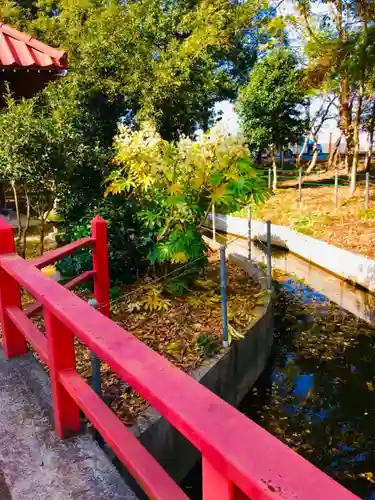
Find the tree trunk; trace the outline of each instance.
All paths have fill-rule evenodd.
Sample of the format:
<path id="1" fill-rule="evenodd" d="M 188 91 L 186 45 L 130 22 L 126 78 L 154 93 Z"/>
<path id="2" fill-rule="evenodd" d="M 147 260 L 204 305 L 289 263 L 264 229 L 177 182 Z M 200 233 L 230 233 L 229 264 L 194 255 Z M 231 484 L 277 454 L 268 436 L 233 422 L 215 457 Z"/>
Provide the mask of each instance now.
<path id="1" fill-rule="evenodd" d="M 276 147 L 274 146 L 272 146 L 271 152 L 272 158 L 273 176 L 273 182 L 272 186 L 273 190 L 276 190 L 277 188 L 277 172 L 276 153 Z"/>
<path id="2" fill-rule="evenodd" d="M 5 190 L 5 182 L 1 181 L 0 182 L 0 212 L 4 210 L 6 207 Z"/>
<path id="3" fill-rule="evenodd" d="M 342 134 L 336 141 L 334 146 L 331 150 L 328 161 L 328 169 L 331 170 L 333 165 L 336 154 L 340 147 L 342 138 Z"/>
<path id="4" fill-rule="evenodd" d="M 329 141 L 328 154 L 328 158 L 331 158 L 332 150 L 332 132 L 330 132 Z"/>
<path id="5" fill-rule="evenodd" d="M 308 168 L 306 171 L 306 174 L 308 174 L 312 172 L 312 171 L 315 167 L 317 163 L 318 157 L 318 136 L 316 135 L 314 135 L 313 140 L 313 152 L 312 159 Z"/>
<path id="6" fill-rule="evenodd" d="M 22 230 L 22 257 L 26 259 L 27 234 L 30 224 L 30 220 L 31 216 L 30 211 L 30 201 L 27 190 L 25 187 L 24 192 L 25 190 L 26 210 L 26 221 L 25 225 Z"/>
<path id="7" fill-rule="evenodd" d="M 373 100 L 372 109 L 372 115 L 369 122 L 368 129 L 368 145 L 365 162 L 365 171 L 368 172 L 371 170 L 371 166 L 373 149 L 374 134 L 375 118 L 375 99 Z"/>
<path id="8" fill-rule="evenodd" d="M 349 174 L 352 170 L 354 154 L 354 139 L 352 131 L 345 133 L 346 144 L 345 161 L 345 168 L 347 173 Z"/>
<path id="9" fill-rule="evenodd" d="M 346 139 L 346 149 L 345 164 L 347 173 L 351 172 L 354 152 L 354 146 L 352 122 L 352 105 L 350 84 L 349 80 L 348 73 L 344 68 L 340 74 L 339 107 L 340 127 Z M 348 34 L 344 25 L 343 18 L 343 12 L 344 4 L 343 0 L 337 0 L 335 4 L 337 12 L 336 19 L 336 25 L 340 41 L 344 43 L 348 40 Z"/>
<path id="10" fill-rule="evenodd" d="M 353 197 L 354 192 L 355 194 L 355 189 L 357 185 L 357 174 L 359 158 L 359 147 L 355 141 L 353 160 L 352 161 L 352 167 L 350 177 L 350 193 Z"/>
<path id="11" fill-rule="evenodd" d="M 368 146 L 366 154 L 365 163 L 365 171 L 370 173 L 371 167 L 373 148 L 374 131 L 373 129 L 369 132 L 368 137 Z"/>
<path id="12" fill-rule="evenodd" d="M 340 157 L 340 148 L 337 148 L 334 155 L 333 159 L 333 163 L 332 165 L 335 171 L 339 170 L 338 169 L 338 165 Z"/>
<path id="13" fill-rule="evenodd" d="M 305 136 L 305 139 L 300 152 L 297 156 L 296 159 L 296 169 L 299 170 L 300 168 L 301 158 L 305 150 L 308 143 L 309 135 L 309 134 Z"/>
<path id="14" fill-rule="evenodd" d="M 353 196 L 356 189 L 356 186 L 357 174 L 359 162 L 359 137 L 355 137 L 354 142 L 354 151 L 352 165 L 350 183 L 350 192 Z"/>
<path id="15" fill-rule="evenodd" d="M 360 123 L 362 108 L 364 87 L 363 80 L 360 85 L 355 115 L 354 120 L 353 147 L 353 158 L 351 175 L 350 190 L 352 196 L 355 192 L 356 186 L 356 180 L 359 163 L 360 147 L 360 136 L 359 138 L 360 130 Z"/>
<path id="16" fill-rule="evenodd" d="M 45 229 L 45 221 L 42 215 L 41 220 L 40 239 L 40 255 L 42 256 L 44 253 L 44 247 Z"/>
<path id="17" fill-rule="evenodd" d="M 40 255 L 44 255 L 44 247 L 45 229 L 45 225 L 52 210 L 55 204 L 56 197 L 54 199 L 47 209 L 47 211 L 44 211 L 42 206 L 42 210 L 40 216 L 41 223 L 40 240 Z"/>
<path id="18" fill-rule="evenodd" d="M 18 198 L 15 181 L 13 180 L 12 179 L 11 184 L 14 196 L 15 206 L 16 210 L 17 228 L 17 239 L 19 242 L 21 235 L 22 229 L 22 225 L 20 213 L 19 208 Z"/>

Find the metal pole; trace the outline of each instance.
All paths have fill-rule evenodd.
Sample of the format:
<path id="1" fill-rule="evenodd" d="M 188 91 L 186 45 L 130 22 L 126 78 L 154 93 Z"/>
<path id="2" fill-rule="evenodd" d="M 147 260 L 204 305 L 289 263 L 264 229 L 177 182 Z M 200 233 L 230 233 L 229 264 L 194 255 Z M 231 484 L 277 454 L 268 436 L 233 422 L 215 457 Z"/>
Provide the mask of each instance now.
<path id="1" fill-rule="evenodd" d="M 301 203 L 302 197 L 302 169 L 300 169 L 299 172 L 298 188 L 299 190 L 299 203 Z"/>
<path id="2" fill-rule="evenodd" d="M 223 243 L 220 247 L 220 282 L 221 294 L 222 316 L 222 342 L 224 347 L 228 347 L 228 328 L 227 305 L 227 281 L 226 258 L 226 247 Z"/>
<path id="3" fill-rule="evenodd" d="M 268 189 L 271 189 L 272 181 L 271 172 L 271 168 L 269 168 L 268 171 Z"/>
<path id="4" fill-rule="evenodd" d="M 92 374 L 91 386 L 94 391 L 100 398 L 102 397 L 101 380 L 101 362 L 94 352 L 91 352 L 91 376 Z M 103 438 L 99 432 L 95 430 L 95 438 L 98 444 L 102 448 L 105 443 Z M 93 308 L 98 309 L 98 301 L 94 298 L 87 301 Z"/>
<path id="5" fill-rule="evenodd" d="M 338 206 L 338 175 L 336 171 L 335 176 L 334 194 L 334 198 L 335 208 L 336 210 Z"/>
<path id="6" fill-rule="evenodd" d="M 252 219 L 251 212 L 251 207 L 249 204 L 248 209 L 248 259 L 251 260 L 251 217 Z"/>
<path id="7" fill-rule="evenodd" d="M 216 218 L 215 205 L 213 202 L 212 207 L 212 225 L 213 237 L 213 241 L 216 242 Z"/>
<path id="8" fill-rule="evenodd" d="M 102 393 L 101 388 L 101 381 L 100 364 L 101 364 L 100 360 L 93 351 L 92 353 L 91 351 L 91 361 L 92 377 L 92 381 L 91 385 L 96 394 L 101 397 Z M 97 299 L 89 299 L 89 303 L 92 307 L 96 309 L 98 308 L 98 304 L 96 300 Z"/>
<path id="9" fill-rule="evenodd" d="M 267 250 L 266 254 L 267 260 L 267 287 L 268 291 L 272 291 L 272 272 L 271 251 L 271 221 L 267 219 L 266 223 L 267 227 Z"/>
<path id="10" fill-rule="evenodd" d="M 369 180 L 370 182 L 369 172 L 366 172 L 366 179 L 365 196 L 365 210 L 368 210 L 369 208 Z"/>

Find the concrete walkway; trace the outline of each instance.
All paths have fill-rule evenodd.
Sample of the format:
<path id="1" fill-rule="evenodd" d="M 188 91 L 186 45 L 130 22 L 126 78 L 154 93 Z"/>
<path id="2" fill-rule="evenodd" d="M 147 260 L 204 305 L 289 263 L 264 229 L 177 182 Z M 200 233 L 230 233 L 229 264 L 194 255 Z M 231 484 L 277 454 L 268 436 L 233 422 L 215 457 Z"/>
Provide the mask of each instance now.
<path id="1" fill-rule="evenodd" d="M 51 423 L 50 390 L 48 377 L 32 356 L 28 355 L 13 359 L 9 361 L 5 359 L 2 349 L 0 351 L 0 500 L 125 500 L 136 500 L 136 496 L 126 484 L 101 450 L 89 435 L 84 435 L 62 441 L 55 436 Z"/>

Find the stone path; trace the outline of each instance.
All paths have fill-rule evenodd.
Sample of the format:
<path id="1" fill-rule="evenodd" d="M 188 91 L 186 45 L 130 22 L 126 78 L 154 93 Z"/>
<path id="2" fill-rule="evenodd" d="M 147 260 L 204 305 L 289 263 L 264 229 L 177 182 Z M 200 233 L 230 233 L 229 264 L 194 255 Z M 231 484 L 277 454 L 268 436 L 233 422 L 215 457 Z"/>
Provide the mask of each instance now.
<path id="1" fill-rule="evenodd" d="M 56 437 L 51 424 L 50 390 L 48 377 L 31 354 L 7 361 L 1 348 L 0 358 L 0 500 L 7 500 L 136 500 L 136 496 L 125 483 L 103 452 L 88 434 L 61 441 Z"/>

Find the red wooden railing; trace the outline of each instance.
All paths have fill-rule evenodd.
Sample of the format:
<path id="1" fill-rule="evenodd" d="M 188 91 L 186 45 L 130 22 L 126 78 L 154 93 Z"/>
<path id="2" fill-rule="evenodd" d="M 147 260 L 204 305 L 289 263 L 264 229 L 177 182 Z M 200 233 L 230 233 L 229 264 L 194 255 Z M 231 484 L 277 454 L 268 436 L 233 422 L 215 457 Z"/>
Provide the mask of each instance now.
<path id="1" fill-rule="evenodd" d="M 242 414 L 109 319 L 107 244 L 105 222 L 99 218 L 94 219 L 92 237 L 49 253 L 35 261 L 27 262 L 15 254 L 12 229 L 0 219 L 0 318 L 2 323 L 4 348 L 8 358 L 26 353 L 26 339 L 49 366 L 51 381 L 55 428 L 61 438 L 80 431 L 80 409 L 85 414 L 150 498 L 169 500 L 188 498 L 162 468 L 77 372 L 75 368 L 74 336 L 83 342 L 136 390 L 202 453 L 203 500 L 281 499 L 328 500 L 346 500 L 358 498 Z M 95 296 L 103 314 L 37 269 L 89 244 L 93 250 L 93 271 Z M 43 306 L 46 332 L 45 337 L 21 309 L 20 284 Z"/>

